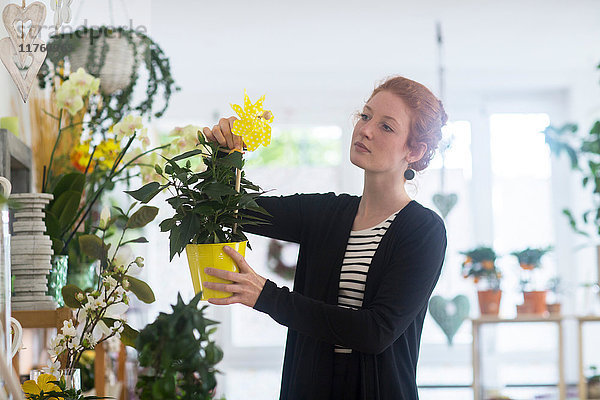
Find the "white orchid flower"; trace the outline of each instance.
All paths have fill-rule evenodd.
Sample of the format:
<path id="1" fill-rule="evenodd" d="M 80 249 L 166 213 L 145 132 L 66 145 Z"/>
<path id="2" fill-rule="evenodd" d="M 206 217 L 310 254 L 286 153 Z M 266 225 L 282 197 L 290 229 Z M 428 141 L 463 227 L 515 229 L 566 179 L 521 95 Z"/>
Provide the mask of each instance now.
<path id="1" fill-rule="evenodd" d="M 57 380 L 60 379 L 60 374 L 61 364 L 59 360 L 54 360 L 56 361 L 49 360 L 49 361 L 46 367 L 42 368 L 42 370 L 44 373 L 53 375 Z"/>
<path id="2" fill-rule="evenodd" d="M 77 335 L 77 331 L 73 324 L 72 320 L 68 320 L 63 322 L 63 326 L 61 330 L 63 335 L 66 337 L 73 337 Z"/>
<path id="3" fill-rule="evenodd" d="M 111 216 L 110 209 L 107 205 L 102 210 L 101 212 L 99 225 L 100 229 L 106 229 L 110 220 Z"/>

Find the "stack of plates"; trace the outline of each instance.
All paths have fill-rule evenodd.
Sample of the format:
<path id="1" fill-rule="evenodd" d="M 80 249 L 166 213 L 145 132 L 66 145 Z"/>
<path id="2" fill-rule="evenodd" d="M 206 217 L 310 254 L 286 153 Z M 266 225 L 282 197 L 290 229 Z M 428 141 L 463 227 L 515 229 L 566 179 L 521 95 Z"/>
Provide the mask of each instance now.
<path id="1" fill-rule="evenodd" d="M 41 310 L 54 309 L 58 306 L 51 296 L 46 295 L 47 291 L 47 276 L 51 269 L 51 258 L 53 254 L 52 243 L 49 236 L 45 235 L 46 229 L 44 219 L 45 215 L 44 210 L 46 206 L 53 198 L 52 194 L 26 193 L 24 194 L 13 194 L 10 198 L 16 200 L 21 206 L 15 213 L 12 225 L 11 248 L 11 273 L 14 277 L 12 301 L 11 305 L 13 310 Z"/>

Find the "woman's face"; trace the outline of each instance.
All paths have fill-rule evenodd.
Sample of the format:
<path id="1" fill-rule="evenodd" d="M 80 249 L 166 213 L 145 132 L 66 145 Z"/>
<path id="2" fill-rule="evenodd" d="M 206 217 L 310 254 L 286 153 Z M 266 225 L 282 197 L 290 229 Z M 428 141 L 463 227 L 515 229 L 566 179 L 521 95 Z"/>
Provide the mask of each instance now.
<path id="1" fill-rule="evenodd" d="M 410 122 L 409 109 L 401 98 L 387 91 L 380 91 L 366 103 L 354 128 L 350 154 L 350 159 L 353 164 L 369 172 L 389 172 L 401 174 L 407 167 L 408 163 L 418 161 L 422 156 L 408 148 L 407 143 Z"/>

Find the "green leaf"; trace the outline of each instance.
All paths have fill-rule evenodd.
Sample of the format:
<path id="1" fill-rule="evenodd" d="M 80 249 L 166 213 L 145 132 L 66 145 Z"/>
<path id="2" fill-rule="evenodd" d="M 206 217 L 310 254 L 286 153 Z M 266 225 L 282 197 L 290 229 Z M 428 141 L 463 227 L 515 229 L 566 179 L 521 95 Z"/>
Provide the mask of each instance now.
<path id="1" fill-rule="evenodd" d="M 82 192 L 71 190 L 67 190 L 58 197 L 53 203 L 49 211 L 57 218 L 59 227 L 61 233 L 68 229 L 70 224 L 73 222 L 81 201 Z"/>
<path id="2" fill-rule="evenodd" d="M 219 162 L 225 165 L 233 168 L 242 169 L 244 165 L 244 163 L 242 153 L 235 151 L 222 158 L 219 159 Z"/>
<path id="3" fill-rule="evenodd" d="M 232 187 L 222 183 L 215 182 L 210 184 L 205 187 L 204 191 L 207 196 L 212 199 L 217 199 L 221 196 L 229 195 L 233 195 L 237 193 Z"/>
<path id="4" fill-rule="evenodd" d="M 159 209 L 153 206 L 143 206 L 135 212 L 129 219 L 126 224 L 126 228 L 134 229 L 144 227 L 154 219 L 158 213 Z"/>
<path id="5" fill-rule="evenodd" d="M 63 193 L 69 190 L 83 192 L 85 183 L 85 174 L 78 172 L 73 173 L 65 174 L 58 182 L 52 192 L 55 200 L 59 198 Z"/>
<path id="6" fill-rule="evenodd" d="M 124 191 L 137 200 L 143 203 L 147 203 L 155 197 L 163 188 L 158 182 L 152 182 L 145 185 L 141 188 L 137 190 L 133 191 Z"/>
<path id="7" fill-rule="evenodd" d="M 130 285 L 129 290 L 134 293 L 139 300 L 147 304 L 152 304 L 155 300 L 155 296 L 152 290 L 148 284 L 136 278 L 132 277 L 128 275 L 125 275 L 125 278 L 129 281 Z"/>
<path id="8" fill-rule="evenodd" d="M 148 240 L 144 237 L 138 237 L 138 238 L 126 241 L 121 244 L 124 245 L 131 243 L 148 243 Z"/>
<path id="9" fill-rule="evenodd" d="M 186 152 L 177 156 L 170 160 L 173 161 L 178 161 L 192 157 L 197 155 L 201 155 L 203 153 L 202 150 L 198 149 L 194 149 Z"/>
<path id="10" fill-rule="evenodd" d="M 139 335 L 139 331 L 136 330 L 125 323 L 123 331 L 121 333 L 121 342 L 127 346 L 131 346 L 129 347 L 135 348 L 135 342 L 137 338 Z"/>
<path id="11" fill-rule="evenodd" d="M 94 235 L 86 234 L 79 236 L 79 243 L 81 251 L 86 255 L 94 259 L 104 260 L 107 256 L 108 250 L 108 246 L 104 246 L 104 244 L 100 238 Z"/>
<path id="12" fill-rule="evenodd" d="M 61 291 L 63 298 L 64 302 L 68 307 L 76 309 L 81 308 L 82 304 L 77 300 L 76 295 L 80 293 L 84 293 L 80 288 L 72 284 L 68 284 L 63 287 Z"/>

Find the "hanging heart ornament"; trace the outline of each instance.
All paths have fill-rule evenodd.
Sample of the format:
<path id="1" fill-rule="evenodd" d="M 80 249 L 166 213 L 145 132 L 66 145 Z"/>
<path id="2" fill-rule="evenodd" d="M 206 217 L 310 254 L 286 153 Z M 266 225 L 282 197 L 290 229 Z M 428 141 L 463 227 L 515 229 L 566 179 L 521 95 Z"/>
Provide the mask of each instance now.
<path id="1" fill-rule="evenodd" d="M 470 306 L 468 298 L 463 295 L 458 295 L 452 299 L 449 300 L 437 295 L 431 298 L 429 304 L 429 311 L 434 320 L 440 327 L 446 336 L 449 344 L 451 345 L 454 336 L 462 324 L 464 320 L 468 318 Z"/>
<path id="2" fill-rule="evenodd" d="M 433 195 L 433 202 L 442 215 L 443 218 L 447 218 L 446 217 L 454 207 L 456 205 L 458 198 L 457 194 L 453 193 L 447 194 L 438 193 Z"/>
<path id="3" fill-rule="evenodd" d="M 40 38 L 40 32 L 46 17 L 46 6 L 40 2 L 35 2 L 24 8 L 11 3 L 5 7 L 2 14 L 2 20 L 9 36 L 0 40 L 0 59 L 5 66 L 16 85 L 24 102 L 26 102 L 37 75 L 47 55 L 46 44 Z"/>

